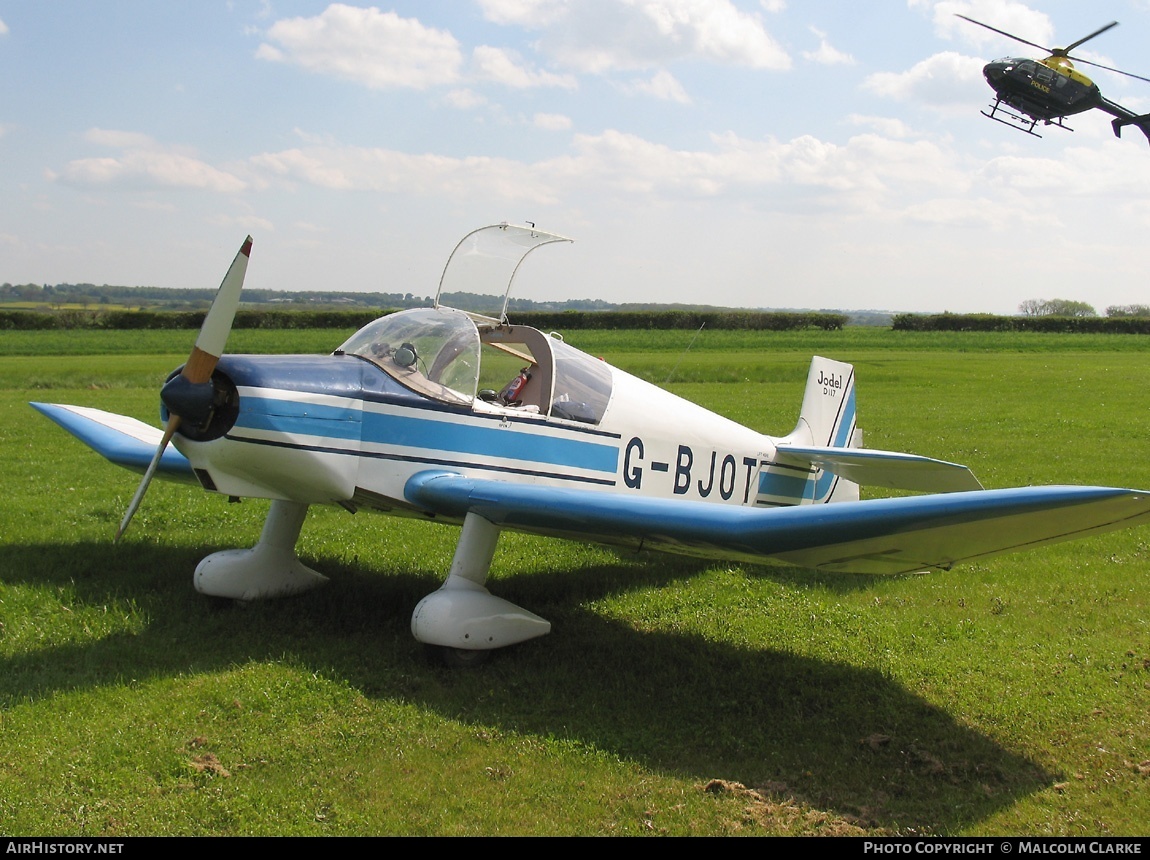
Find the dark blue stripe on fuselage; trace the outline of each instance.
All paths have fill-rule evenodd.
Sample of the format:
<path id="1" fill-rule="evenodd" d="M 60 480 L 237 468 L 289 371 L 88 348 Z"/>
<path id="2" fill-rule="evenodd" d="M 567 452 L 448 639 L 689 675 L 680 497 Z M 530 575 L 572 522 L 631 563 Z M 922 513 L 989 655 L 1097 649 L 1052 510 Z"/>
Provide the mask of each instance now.
<path id="1" fill-rule="evenodd" d="M 348 356 L 225 356 L 218 366 L 237 386 L 325 395 L 410 408 L 413 412 L 402 415 L 348 407 L 315 404 L 275 397 L 242 395 L 238 428 L 347 440 L 361 439 L 366 444 L 384 444 L 426 449 L 432 453 L 480 456 L 522 461 L 526 467 L 534 463 L 614 474 L 618 467 L 618 446 L 610 443 L 546 434 L 545 419 L 517 419 L 509 422 L 501 416 L 475 416 L 468 407 L 437 403 L 404 387 L 370 363 Z M 564 428 L 564 434 L 613 438 L 618 435 Z M 466 416 L 465 424 L 439 419 L 436 413 Z M 482 426 L 498 422 L 512 427 Z"/>
<path id="2" fill-rule="evenodd" d="M 810 499 L 814 501 L 825 500 L 831 491 L 837 476 L 829 471 L 823 470 L 816 481 L 812 474 L 804 473 L 802 477 L 786 475 L 775 472 L 761 471 L 759 475 L 758 495 L 779 498 L 792 499 L 796 505 L 803 499 Z M 841 408 L 833 438 L 828 442 L 831 447 L 847 448 L 849 444 L 856 416 L 856 406 L 854 389 L 851 385 L 846 401 Z"/>
<path id="3" fill-rule="evenodd" d="M 355 410 L 281 399 L 245 396 L 241 400 L 242 407 L 236 426 L 240 428 L 345 440 L 361 439 L 366 444 L 379 444 L 537 463 L 615 474 L 618 463 L 618 449 L 611 445 L 555 437 L 536 432 L 443 421 L 416 415 L 399 415 Z"/>

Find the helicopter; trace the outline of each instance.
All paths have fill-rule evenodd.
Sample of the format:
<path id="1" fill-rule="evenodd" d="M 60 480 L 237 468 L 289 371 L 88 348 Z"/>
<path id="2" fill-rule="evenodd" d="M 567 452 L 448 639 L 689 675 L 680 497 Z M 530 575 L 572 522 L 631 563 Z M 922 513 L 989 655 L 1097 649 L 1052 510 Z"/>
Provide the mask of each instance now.
<path id="1" fill-rule="evenodd" d="M 1118 22 L 1114 21 L 1063 48 L 1048 48 L 956 12 L 958 17 L 1011 39 L 1047 52 L 1049 56 L 1042 60 L 1008 57 L 989 62 L 983 70 L 986 80 L 996 94 L 995 101 L 983 115 L 1021 131 L 1041 138 L 1034 130 L 1038 122 L 1072 131 L 1063 121 L 1066 117 L 1097 108 L 1115 117 L 1112 126 L 1116 137 L 1120 137 L 1123 126 L 1133 125 L 1140 129 L 1150 143 L 1150 114 L 1139 115 L 1103 96 L 1095 83 L 1074 68 L 1074 61 L 1149 82 L 1147 78 L 1070 55 L 1070 51 L 1116 26 Z"/>

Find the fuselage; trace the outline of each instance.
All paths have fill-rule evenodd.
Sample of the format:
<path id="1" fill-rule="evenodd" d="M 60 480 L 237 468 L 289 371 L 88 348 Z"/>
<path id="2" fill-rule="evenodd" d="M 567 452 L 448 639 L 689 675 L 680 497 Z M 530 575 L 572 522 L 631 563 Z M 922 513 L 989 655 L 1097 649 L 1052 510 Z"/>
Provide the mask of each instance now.
<path id="1" fill-rule="evenodd" d="M 402 312 L 372 323 L 330 356 L 223 356 L 217 368 L 216 386 L 227 388 L 231 405 L 221 425 L 200 433 L 193 427 L 175 441 L 205 488 L 231 496 L 250 496 L 418 514 L 421 508 L 404 497 L 411 476 L 431 468 L 521 483 L 736 505 L 793 505 L 827 500 L 832 478 L 821 471 L 777 463 L 775 440 L 713 413 L 570 347 L 562 340 L 522 326 L 476 324 L 469 315 L 441 308 Z M 517 400 L 507 404 L 480 387 L 480 364 L 488 354 L 522 365 L 528 379 Z"/>
<path id="2" fill-rule="evenodd" d="M 987 64 L 983 69 L 985 78 L 1000 99 L 1037 120 L 1048 120 L 1075 114 L 1101 106 L 1102 99 L 1098 87 L 1088 78 L 1075 70 L 1068 61 L 1060 57 L 1051 57 L 1044 61 L 1021 58 L 1004 58 Z"/>

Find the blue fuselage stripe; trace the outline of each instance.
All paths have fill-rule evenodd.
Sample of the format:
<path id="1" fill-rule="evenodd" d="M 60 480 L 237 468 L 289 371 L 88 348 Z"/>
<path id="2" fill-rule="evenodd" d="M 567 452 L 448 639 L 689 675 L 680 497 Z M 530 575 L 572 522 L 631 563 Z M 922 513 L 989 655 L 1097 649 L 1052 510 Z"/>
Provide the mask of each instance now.
<path id="1" fill-rule="evenodd" d="M 797 503 L 806 498 L 816 501 L 824 500 L 833 487 L 836 475 L 824 469 L 816 482 L 813 474 L 797 477 L 765 471 L 759 473 L 758 495 L 790 499 Z M 856 403 L 853 386 L 851 388 L 832 441 L 832 446 L 844 448 L 849 446 L 855 420 Z"/>
<path id="2" fill-rule="evenodd" d="M 614 474 L 618 470 L 618 446 L 550 436 L 542 432 L 528 432 L 500 427 L 485 427 L 405 415 L 399 415 L 267 398 L 243 397 L 241 413 L 236 425 L 242 428 L 348 440 L 361 440 L 366 444 L 381 444 L 468 455 L 492 457 Z"/>
<path id="3" fill-rule="evenodd" d="M 809 481 L 808 476 L 798 477 L 768 472 L 760 472 L 758 494 L 798 500 L 802 498 Z"/>

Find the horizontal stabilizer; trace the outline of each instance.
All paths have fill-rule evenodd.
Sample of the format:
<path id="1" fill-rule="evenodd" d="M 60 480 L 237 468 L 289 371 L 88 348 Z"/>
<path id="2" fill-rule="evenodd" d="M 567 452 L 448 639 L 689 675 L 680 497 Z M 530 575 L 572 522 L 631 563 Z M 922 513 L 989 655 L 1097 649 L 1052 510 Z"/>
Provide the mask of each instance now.
<path id="1" fill-rule="evenodd" d="M 1101 487 L 1038 487 L 887 498 L 827 505 L 800 505 L 772 509 L 652 498 L 476 479 L 439 470 L 418 473 L 408 481 L 405 492 L 409 501 L 439 515 L 460 520 L 471 511 L 502 528 L 708 557 L 762 562 L 774 560 L 809 568 L 858 573 L 905 573 L 952 566 L 965 561 L 1150 523 L 1150 492 Z"/>
<path id="2" fill-rule="evenodd" d="M 32 407 L 38 410 L 113 463 L 141 474 L 146 470 L 163 436 L 162 430 L 130 417 L 87 407 L 54 404 L 30 403 Z M 170 445 L 164 452 L 157 468 L 157 476 L 169 480 L 197 483 L 188 460 Z"/>
<path id="3" fill-rule="evenodd" d="M 981 490 L 981 485 L 967 466 L 910 454 L 868 449 L 802 446 L 779 444 L 775 459 L 782 464 L 819 468 L 861 485 L 925 492 L 942 493 Z"/>

